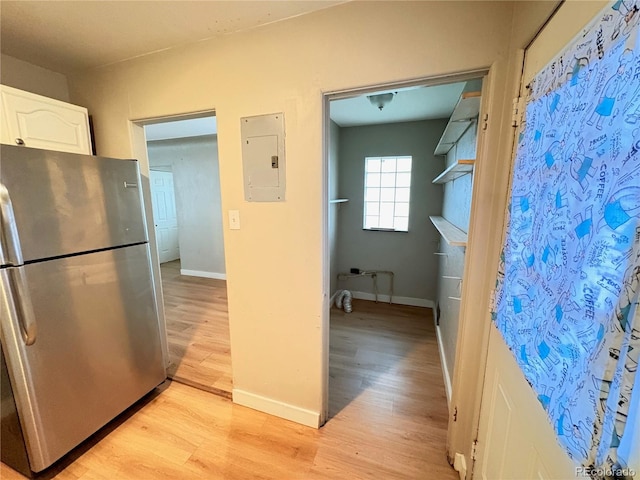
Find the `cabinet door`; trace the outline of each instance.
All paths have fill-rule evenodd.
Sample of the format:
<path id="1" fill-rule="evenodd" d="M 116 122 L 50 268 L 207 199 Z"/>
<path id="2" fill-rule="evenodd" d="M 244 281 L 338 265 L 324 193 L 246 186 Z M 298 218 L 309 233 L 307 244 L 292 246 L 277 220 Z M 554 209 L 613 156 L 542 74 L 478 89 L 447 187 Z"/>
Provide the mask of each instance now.
<path id="1" fill-rule="evenodd" d="M 91 143 L 90 139 L 87 109 L 74 105 L 16 89 L 2 85 L 0 89 L 0 108 L 2 112 L 2 128 L 1 143 L 24 145 L 28 147 L 75 153 L 91 154 Z"/>

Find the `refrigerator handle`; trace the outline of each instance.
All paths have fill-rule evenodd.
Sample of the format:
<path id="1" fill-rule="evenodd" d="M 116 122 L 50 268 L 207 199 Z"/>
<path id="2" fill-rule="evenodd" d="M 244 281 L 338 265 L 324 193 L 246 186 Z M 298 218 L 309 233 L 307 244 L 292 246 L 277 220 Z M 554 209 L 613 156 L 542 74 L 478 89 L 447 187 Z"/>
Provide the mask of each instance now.
<path id="1" fill-rule="evenodd" d="M 15 266 L 23 264 L 23 260 L 15 218 L 8 190 L 4 185 L 0 183 L 0 264 L 10 264 Z"/>
<path id="2" fill-rule="evenodd" d="M 16 267 L 10 269 L 11 275 L 10 280 L 12 293 L 14 297 L 23 339 L 26 345 L 31 345 L 35 342 L 37 331 L 33 309 L 27 285 L 25 272 L 22 266 L 23 261 L 15 218 L 8 189 L 0 183 L 0 264 L 9 264 Z"/>
<path id="3" fill-rule="evenodd" d="M 11 286 L 19 323 L 23 340 L 27 346 L 34 344 L 37 334 L 37 327 L 35 319 L 35 315 L 28 288 L 25 271 L 24 267 L 10 268 L 11 278 Z"/>

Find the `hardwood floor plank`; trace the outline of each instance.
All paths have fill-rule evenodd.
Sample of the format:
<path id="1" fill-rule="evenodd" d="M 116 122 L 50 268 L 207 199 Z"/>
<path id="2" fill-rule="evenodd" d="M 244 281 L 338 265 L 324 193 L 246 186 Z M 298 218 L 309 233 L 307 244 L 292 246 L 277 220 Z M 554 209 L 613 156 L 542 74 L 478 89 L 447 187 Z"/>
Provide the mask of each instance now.
<path id="1" fill-rule="evenodd" d="M 383 305 L 354 300 L 354 314 L 348 315 L 334 309 L 331 320 L 330 389 L 330 420 L 319 431 L 234 404 L 227 399 L 175 382 L 169 384 L 97 438 L 93 447 L 71 453 L 68 467 L 49 477 L 59 480 L 153 480 L 157 479 L 302 480 L 399 480 L 435 478 L 446 480 L 455 480 L 459 477 L 447 463 L 445 449 L 448 414 L 432 318 L 424 309 Z M 0 473 L 3 480 L 18 480 L 24 478 L 2 463 Z M 216 353 L 200 363 L 217 362 Z"/>
<path id="2" fill-rule="evenodd" d="M 168 376 L 177 381 L 229 398 L 233 389 L 232 377 L 226 282 L 222 280 L 180 275 L 180 261 L 176 260 L 162 264 L 161 269 L 170 362 Z"/>
<path id="3" fill-rule="evenodd" d="M 426 478 L 426 472 L 436 472 L 428 478 L 458 478 L 446 461 L 445 443 L 447 432 L 448 412 L 434 326 L 430 309 L 400 306 L 353 300 L 353 313 L 347 314 L 335 308 L 331 312 L 330 357 L 330 414 L 332 418 L 321 431 L 335 439 L 346 448 L 331 453 L 329 461 L 325 461 L 321 447 L 312 471 L 321 477 L 342 478 L 335 468 L 336 457 L 342 457 L 344 465 L 358 464 L 353 478 Z M 376 460 L 377 467 L 373 468 L 361 459 Z M 382 462 L 378 475 L 373 474 Z M 384 445 L 383 452 L 378 451 L 379 445 Z"/>

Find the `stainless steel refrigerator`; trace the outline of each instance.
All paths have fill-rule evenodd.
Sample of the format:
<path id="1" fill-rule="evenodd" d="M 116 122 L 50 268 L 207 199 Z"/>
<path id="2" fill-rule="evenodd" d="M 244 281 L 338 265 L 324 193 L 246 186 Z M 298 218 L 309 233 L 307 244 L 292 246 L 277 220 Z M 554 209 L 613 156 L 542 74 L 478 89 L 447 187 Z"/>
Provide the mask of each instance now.
<path id="1" fill-rule="evenodd" d="M 2 424 L 1 441 L 2 461 L 27 475 L 42 471 L 165 380 L 166 376 L 162 355 L 160 333 L 150 266 L 150 253 L 142 200 L 138 162 L 1 145 L 0 150 L 0 335 L 2 351 Z"/>

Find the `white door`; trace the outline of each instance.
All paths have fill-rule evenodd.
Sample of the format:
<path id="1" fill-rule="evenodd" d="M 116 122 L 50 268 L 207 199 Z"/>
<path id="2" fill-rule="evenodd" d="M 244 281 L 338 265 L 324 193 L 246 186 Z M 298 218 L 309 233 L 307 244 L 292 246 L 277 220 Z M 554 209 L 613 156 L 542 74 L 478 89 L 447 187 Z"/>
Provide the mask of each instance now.
<path id="1" fill-rule="evenodd" d="M 561 479 L 576 478 L 576 466 L 557 442 L 555 433 L 543 409 L 525 378 L 497 328 L 491 327 L 479 429 L 476 461 L 473 477 L 485 479 Z M 535 41 L 526 51 L 523 85 L 527 85 L 535 75 L 542 68 L 605 6 L 607 2 L 565 2 Z"/>
<path id="2" fill-rule="evenodd" d="M 87 108 L 85 108 L 2 85 L 0 89 L 0 107 L 2 118 L 1 143 L 51 150 L 84 154 L 92 154 Z"/>
<path id="3" fill-rule="evenodd" d="M 178 227 L 173 176 L 173 172 L 150 170 L 150 177 L 153 215 L 160 263 L 164 263 L 170 261 L 180 258 L 179 250 L 178 231 Z"/>

